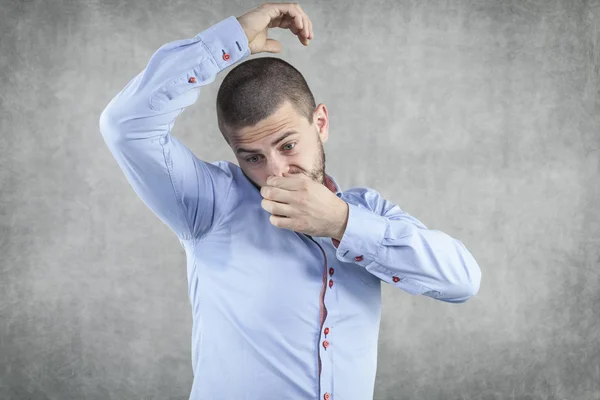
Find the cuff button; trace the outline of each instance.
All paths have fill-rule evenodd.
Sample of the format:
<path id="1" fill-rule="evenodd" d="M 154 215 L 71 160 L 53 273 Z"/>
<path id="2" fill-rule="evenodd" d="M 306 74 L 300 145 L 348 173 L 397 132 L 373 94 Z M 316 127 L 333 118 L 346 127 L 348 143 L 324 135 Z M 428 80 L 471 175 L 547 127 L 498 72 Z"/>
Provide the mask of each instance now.
<path id="1" fill-rule="evenodd" d="M 189 78 L 188 82 L 191 83 L 196 83 L 196 78 L 194 77 L 190 77 L 192 78 Z"/>

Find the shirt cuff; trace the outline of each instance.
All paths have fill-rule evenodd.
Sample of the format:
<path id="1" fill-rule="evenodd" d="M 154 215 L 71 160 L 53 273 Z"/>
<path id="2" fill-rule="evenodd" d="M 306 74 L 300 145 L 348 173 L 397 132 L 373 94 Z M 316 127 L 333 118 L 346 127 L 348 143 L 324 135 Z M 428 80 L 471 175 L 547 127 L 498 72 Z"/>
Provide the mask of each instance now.
<path id="1" fill-rule="evenodd" d="M 375 260 L 378 252 L 382 245 L 387 226 L 389 222 L 386 218 L 375 213 L 370 210 L 348 203 L 349 210 L 347 226 L 341 241 L 334 239 L 332 241 L 337 249 L 336 254 L 337 259 L 343 262 L 360 264 L 362 266 L 366 266 Z"/>
<path id="2" fill-rule="evenodd" d="M 248 46 L 248 39 L 243 29 L 235 16 L 231 16 L 206 29 L 194 37 L 202 41 L 214 59 L 220 71 L 225 69 L 242 59 L 249 56 L 251 52 Z"/>

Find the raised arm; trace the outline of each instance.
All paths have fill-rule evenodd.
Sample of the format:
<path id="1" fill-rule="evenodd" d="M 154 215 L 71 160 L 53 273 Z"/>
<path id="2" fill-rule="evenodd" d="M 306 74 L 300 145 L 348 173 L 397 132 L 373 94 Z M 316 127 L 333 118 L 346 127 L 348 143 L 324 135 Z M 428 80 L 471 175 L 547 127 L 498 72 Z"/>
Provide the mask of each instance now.
<path id="1" fill-rule="evenodd" d="M 223 169 L 200 160 L 183 144 L 171 134 L 176 118 L 189 106 L 196 102 L 200 92 L 200 87 L 211 83 L 220 71 L 250 55 L 246 35 L 235 17 L 229 17 L 194 37 L 165 44 L 154 53 L 147 66 L 122 89 L 109 103 L 100 116 L 100 129 L 107 145 L 132 187 L 145 204 L 183 240 L 206 233 L 211 227 L 230 186 L 231 178 Z"/>
<path id="2" fill-rule="evenodd" d="M 282 28 L 291 30 L 305 46 L 312 35 L 312 28 L 307 16 L 296 4 L 266 3 L 237 18 L 231 16 L 191 38 L 168 43 L 159 48 L 151 57 L 146 67 L 125 86 L 109 103 L 101 114 L 99 121 L 100 130 L 108 147 L 136 193 L 151 210 L 183 240 L 207 234 L 222 213 L 232 181 L 230 173 L 216 165 L 200 160 L 184 145 L 171 134 L 176 118 L 198 99 L 201 86 L 211 83 L 219 72 L 252 54 L 263 52 L 278 53 L 281 49 L 281 43 L 267 38 L 268 28 Z"/>

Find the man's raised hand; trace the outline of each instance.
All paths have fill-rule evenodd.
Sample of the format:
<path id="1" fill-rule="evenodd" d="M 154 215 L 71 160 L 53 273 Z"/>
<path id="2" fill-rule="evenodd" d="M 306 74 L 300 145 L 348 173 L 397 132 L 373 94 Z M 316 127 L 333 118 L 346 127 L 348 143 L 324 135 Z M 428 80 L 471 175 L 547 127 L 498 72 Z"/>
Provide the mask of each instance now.
<path id="1" fill-rule="evenodd" d="M 251 54 L 261 53 L 259 52 L 279 53 L 283 47 L 279 41 L 267 37 L 269 28 L 277 28 L 288 29 L 297 36 L 301 43 L 308 47 L 310 41 L 313 37 L 312 23 L 298 3 L 264 3 L 259 6 L 249 11 L 237 19 L 246 34 Z"/>

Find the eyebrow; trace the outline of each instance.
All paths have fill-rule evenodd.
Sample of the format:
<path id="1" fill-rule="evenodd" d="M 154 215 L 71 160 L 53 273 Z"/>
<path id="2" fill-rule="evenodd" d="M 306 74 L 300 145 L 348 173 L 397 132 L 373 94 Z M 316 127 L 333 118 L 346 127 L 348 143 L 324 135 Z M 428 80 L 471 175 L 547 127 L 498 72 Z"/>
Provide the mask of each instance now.
<path id="1" fill-rule="evenodd" d="M 274 146 L 288 137 L 294 134 L 297 134 L 298 132 L 294 130 L 291 130 L 284 133 L 277 139 L 270 144 Z M 240 147 L 236 150 L 236 154 L 245 153 L 257 153 L 261 151 L 258 149 L 248 149 Z"/>

